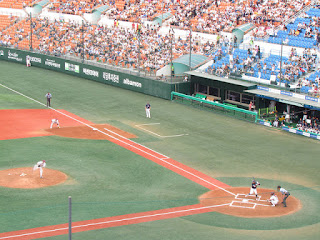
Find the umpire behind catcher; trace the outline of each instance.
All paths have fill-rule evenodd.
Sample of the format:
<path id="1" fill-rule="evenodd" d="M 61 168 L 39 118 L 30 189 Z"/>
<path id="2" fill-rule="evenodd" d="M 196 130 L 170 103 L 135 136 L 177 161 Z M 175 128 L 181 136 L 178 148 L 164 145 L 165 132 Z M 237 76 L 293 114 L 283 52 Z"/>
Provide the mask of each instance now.
<path id="1" fill-rule="evenodd" d="M 286 207 L 287 207 L 286 203 L 286 199 L 290 196 L 290 193 L 285 189 L 280 186 L 278 186 L 277 189 L 279 191 L 283 194 L 281 195 L 285 195 L 283 196 L 283 200 L 282 202 L 285 208 Z"/>

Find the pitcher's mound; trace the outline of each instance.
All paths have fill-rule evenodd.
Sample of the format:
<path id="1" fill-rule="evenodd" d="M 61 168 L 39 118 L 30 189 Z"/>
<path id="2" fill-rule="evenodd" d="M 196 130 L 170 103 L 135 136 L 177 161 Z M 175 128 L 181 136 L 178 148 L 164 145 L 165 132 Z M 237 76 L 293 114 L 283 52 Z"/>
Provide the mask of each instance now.
<path id="1" fill-rule="evenodd" d="M 249 191 L 250 193 L 250 188 L 238 187 L 232 187 L 225 189 L 229 192 L 220 189 L 208 192 L 204 194 L 199 197 L 200 203 L 205 206 L 212 206 L 215 212 L 216 211 L 224 214 L 237 216 L 239 217 L 254 218 L 277 217 L 290 214 L 299 211 L 302 207 L 301 203 L 298 199 L 291 195 L 287 198 L 287 207 L 283 207 L 281 193 L 274 191 L 276 190 L 268 189 L 258 188 L 258 199 L 254 196 L 248 196 Z M 271 197 L 271 192 L 273 192 L 277 195 L 279 199 L 279 204 L 273 208 L 267 200 Z M 234 193 L 235 195 L 230 194 Z"/>
<path id="2" fill-rule="evenodd" d="M 67 175 L 59 171 L 51 169 L 45 168 L 43 170 L 43 177 L 44 178 L 40 179 L 39 169 L 35 171 L 30 167 L 26 168 L 16 168 L 4 170 L 0 171 L 0 186 L 4 187 L 13 188 L 39 188 L 46 187 L 63 183 L 67 180 Z"/>

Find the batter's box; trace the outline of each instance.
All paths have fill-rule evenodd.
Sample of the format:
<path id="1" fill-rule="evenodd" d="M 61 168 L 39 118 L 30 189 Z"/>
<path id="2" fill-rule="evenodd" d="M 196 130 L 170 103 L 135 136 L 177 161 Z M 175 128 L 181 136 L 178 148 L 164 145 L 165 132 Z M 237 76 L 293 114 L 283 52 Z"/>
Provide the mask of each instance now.
<path id="1" fill-rule="evenodd" d="M 246 208 L 253 209 L 255 208 L 256 204 L 248 201 L 244 199 L 243 201 L 232 201 L 229 206 L 232 207 Z"/>
<path id="2" fill-rule="evenodd" d="M 261 197 L 261 196 L 258 195 L 257 199 L 255 195 L 241 194 L 237 194 L 235 197 L 235 199 L 238 199 L 243 200 L 241 199 L 253 200 L 260 201 Z"/>

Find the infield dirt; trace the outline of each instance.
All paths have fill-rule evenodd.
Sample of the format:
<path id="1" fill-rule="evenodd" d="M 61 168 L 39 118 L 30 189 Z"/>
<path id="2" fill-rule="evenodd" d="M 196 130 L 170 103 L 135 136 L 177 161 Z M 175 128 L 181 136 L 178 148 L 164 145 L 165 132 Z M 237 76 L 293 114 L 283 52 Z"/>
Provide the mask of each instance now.
<path id="1" fill-rule="evenodd" d="M 232 195 L 220 189 L 211 191 L 204 194 L 199 197 L 200 205 L 208 206 L 212 206 L 229 203 L 233 206 L 228 205 L 219 207 L 217 208 L 213 208 L 214 211 L 221 213 L 240 217 L 253 218 L 279 217 L 285 215 L 291 214 L 298 211 L 302 208 L 301 202 L 296 198 L 290 195 L 287 200 L 287 207 L 284 207 L 282 203 L 282 198 L 281 194 L 271 189 L 266 189 L 260 188 L 258 191 L 258 195 L 262 197 L 258 200 L 256 200 L 255 196 L 245 196 L 249 193 L 250 189 L 249 187 L 232 187 L 225 189 L 239 196 Z M 266 200 L 270 198 L 271 192 L 275 192 L 279 199 L 279 204 L 273 208 Z"/>
<path id="2" fill-rule="evenodd" d="M 43 178 L 40 178 L 39 170 L 33 171 L 32 167 L 26 167 L 24 168 L 18 168 L 8 169 L 0 171 L 0 186 L 10 188 L 22 188 L 26 189 L 37 188 L 41 188 L 61 184 L 67 180 L 67 175 L 60 171 L 47 168 L 43 168 Z"/>

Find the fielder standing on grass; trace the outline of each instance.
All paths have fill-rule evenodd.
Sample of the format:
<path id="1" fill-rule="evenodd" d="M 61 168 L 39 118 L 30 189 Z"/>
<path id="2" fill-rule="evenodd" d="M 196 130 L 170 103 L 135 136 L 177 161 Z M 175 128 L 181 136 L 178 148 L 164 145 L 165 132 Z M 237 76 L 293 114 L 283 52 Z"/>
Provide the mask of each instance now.
<path id="1" fill-rule="evenodd" d="M 282 204 L 283 202 L 284 207 L 287 207 L 286 203 L 286 199 L 290 196 L 290 193 L 285 189 L 280 186 L 278 186 L 277 189 L 280 193 L 281 191 L 281 193 L 283 197 Z"/>
<path id="2" fill-rule="evenodd" d="M 50 92 L 49 92 L 45 95 L 47 102 L 47 107 L 51 107 L 51 100 L 52 96 Z"/>
<path id="3" fill-rule="evenodd" d="M 38 169 L 39 169 L 40 173 L 40 178 L 43 178 L 43 168 L 46 167 L 46 162 L 47 161 L 43 160 L 38 162 L 34 165 L 33 170 L 34 171 Z"/>
<path id="4" fill-rule="evenodd" d="M 151 112 L 150 114 L 151 108 L 151 106 L 148 102 L 145 107 L 146 115 L 147 118 L 151 118 Z"/>

